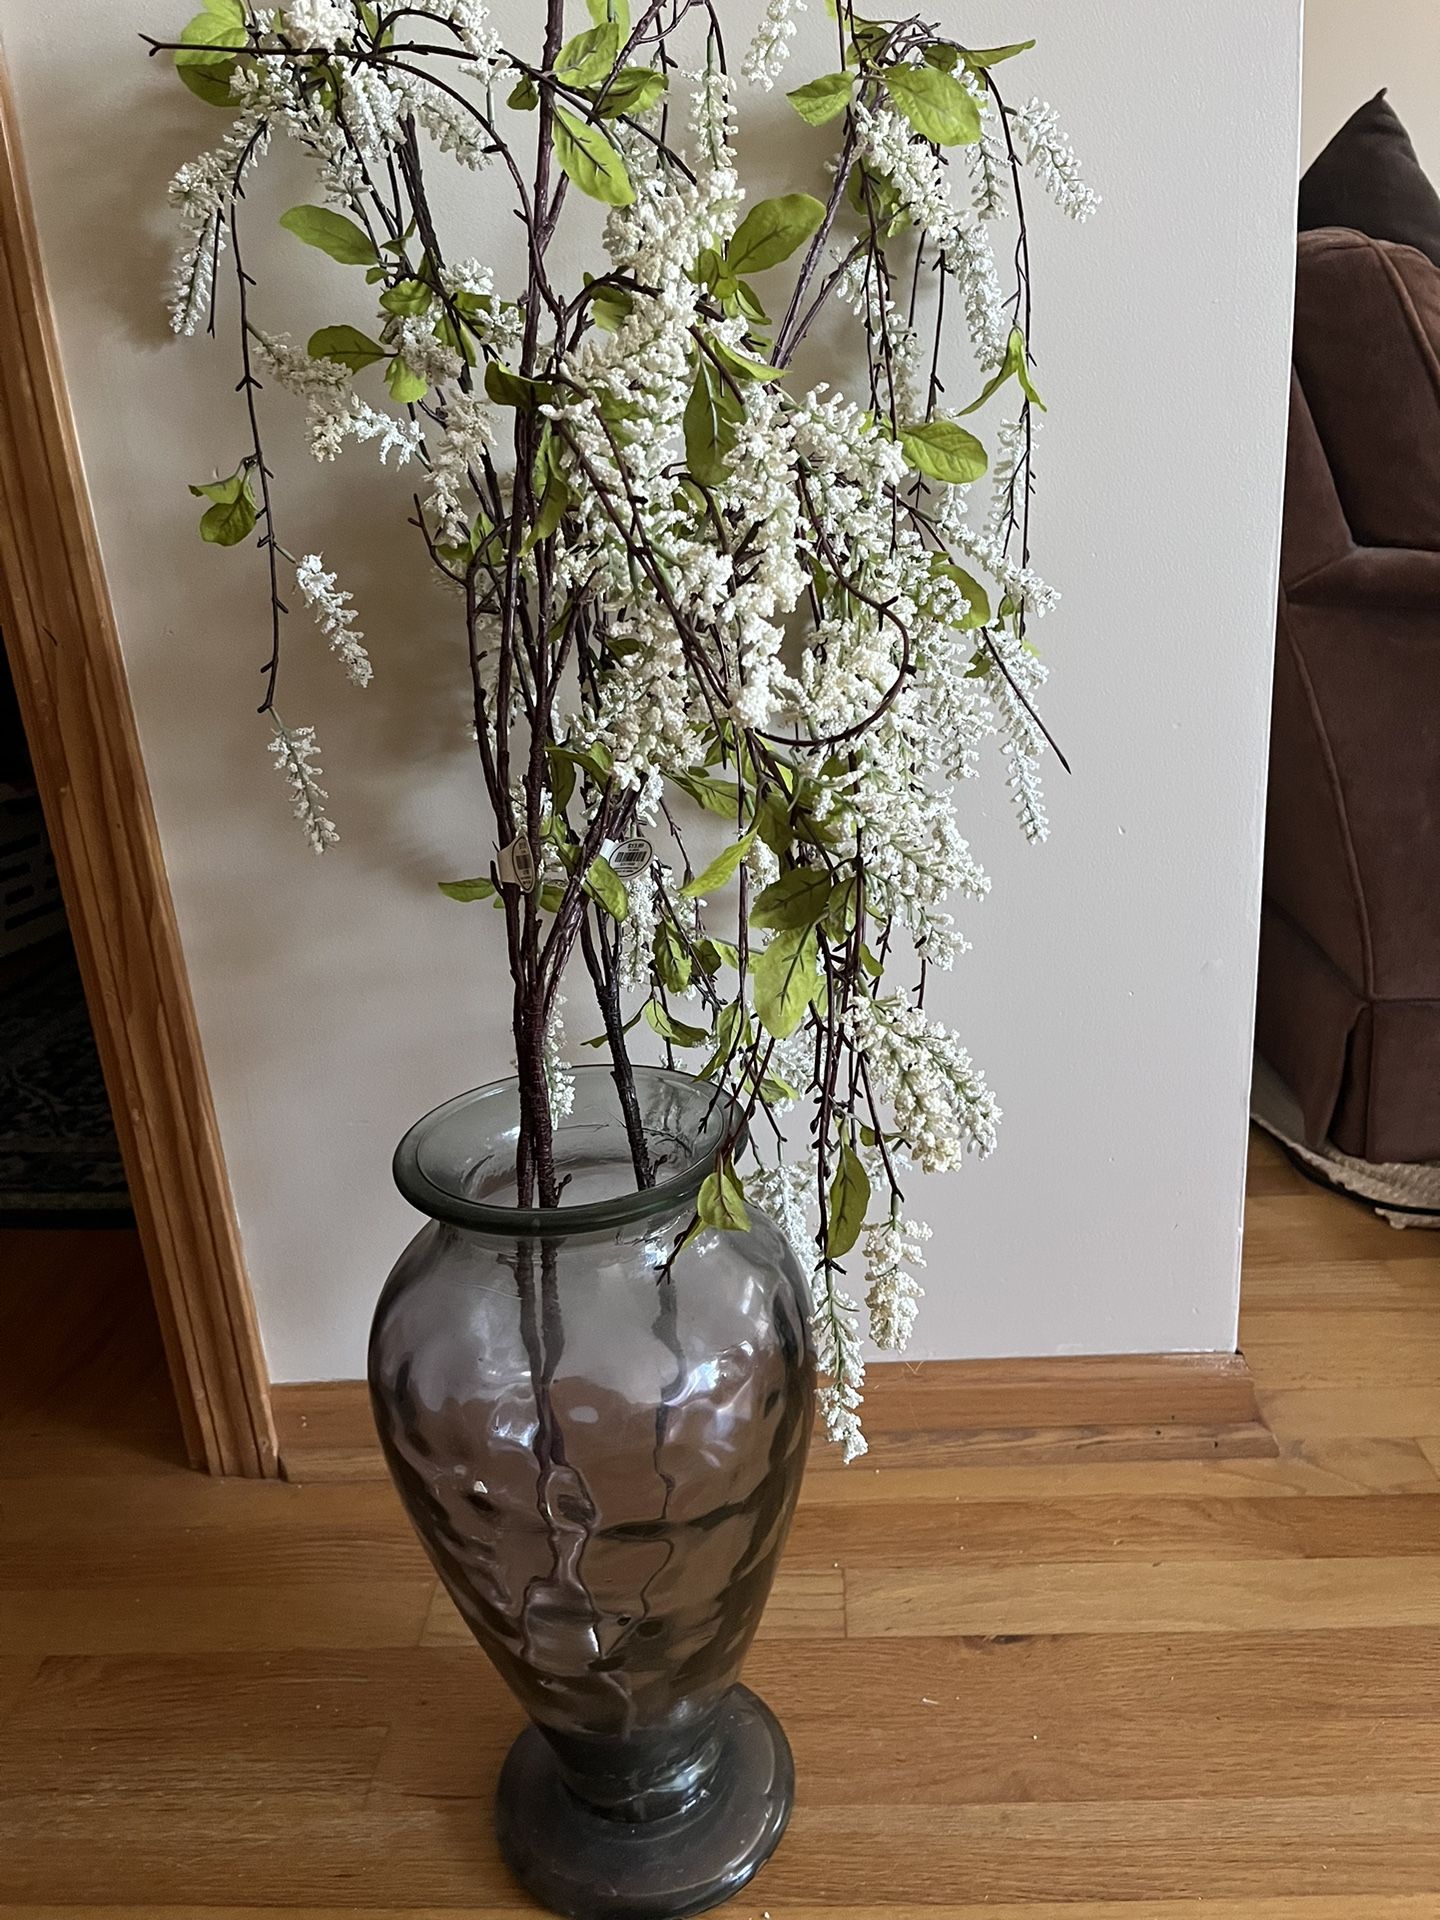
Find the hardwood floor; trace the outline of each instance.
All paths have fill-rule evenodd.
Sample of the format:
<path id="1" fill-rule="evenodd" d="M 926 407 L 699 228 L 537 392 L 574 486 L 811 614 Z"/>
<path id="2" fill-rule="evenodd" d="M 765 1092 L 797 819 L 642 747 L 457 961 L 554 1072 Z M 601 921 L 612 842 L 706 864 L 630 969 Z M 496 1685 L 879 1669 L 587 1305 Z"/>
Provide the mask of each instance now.
<path id="1" fill-rule="evenodd" d="M 732 1910 L 746 1920 L 894 1920 L 924 1911 L 963 1920 L 1429 1920 L 1440 1917 L 1440 1240 L 1391 1228 L 1301 1181 L 1266 1143 L 1254 1147 L 1243 1338 L 1280 1451 L 1273 1459 L 954 1466 L 823 1467 L 811 1476 L 788 1559 L 747 1674 L 787 1721 L 800 1771 L 800 1805 L 782 1850 Z M 126 1304 L 138 1282 L 131 1242 L 95 1233 L 0 1250 L 0 1920 L 256 1920 L 512 1913 L 526 1908 L 497 1863 L 487 1797 L 519 1717 L 437 1588 L 385 1486 L 208 1481 L 185 1470 L 153 1338 Z M 59 1342 L 39 1333 L 58 1306 Z"/>

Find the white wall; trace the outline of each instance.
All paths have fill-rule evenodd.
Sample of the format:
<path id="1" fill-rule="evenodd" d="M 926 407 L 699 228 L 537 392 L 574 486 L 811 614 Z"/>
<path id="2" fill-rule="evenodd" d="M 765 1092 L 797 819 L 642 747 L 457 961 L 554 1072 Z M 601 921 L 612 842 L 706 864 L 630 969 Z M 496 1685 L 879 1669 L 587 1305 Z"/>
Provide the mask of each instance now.
<path id="1" fill-rule="evenodd" d="M 1405 125 L 1430 176 L 1440 185 L 1440 7 L 1432 0 L 1366 0 L 1362 9 L 1354 0 L 1306 0 L 1302 128 L 1302 162 L 1307 165 L 1356 109 L 1383 87 Z"/>
<path id="2" fill-rule="evenodd" d="M 1151 0 L 966 0 L 965 28 L 986 44 L 1038 32 L 1028 83 L 1060 104 L 1106 204 L 1087 230 L 1037 208 L 1038 349 L 1047 400 L 1038 556 L 1066 596 L 1040 635 L 1056 671 L 1047 711 L 1076 768 L 1052 779 L 1053 840 L 1042 853 L 1023 847 L 997 782 L 972 800 L 973 841 L 996 877 L 991 900 L 966 918 L 975 947 L 936 997 L 990 1072 L 1007 1112 L 1000 1154 L 918 1197 L 937 1229 L 919 1351 L 932 1356 L 1229 1348 L 1233 1346 L 1289 315 L 1297 113 L 1298 0 L 1168 10 L 1162 37 Z M 270 1362 L 279 1380 L 358 1374 L 373 1294 L 415 1221 L 389 1187 L 390 1147 L 411 1119 L 448 1094 L 505 1070 L 505 982 L 487 911 L 458 909 L 435 894 L 435 879 L 479 870 L 486 850 L 454 637 L 411 552 L 370 535 L 369 505 L 392 497 L 363 454 L 317 484 L 297 460 L 281 532 L 289 545 L 321 545 L 357 589 L 377 660 L 377 684 L 359 696 L 297 635 L 282 711 L 319 724 L 342 849 L 317 863 L 296 837 L 252 713 L 265 609 L 252 555 L 201 549 L 184 483 L 234 466 L 243 438 L 217 348 L 169 343 L 160 304 L 170 238 L 163 183 L 219 122 L 143 60 L 135 32 L 180 17 L 139 0 L 0 1 L 0 12 L 80 429 Z M 338 314 L 342 269 L 285 251 L 301 332 Z M 759 0 L 732 0 L 724 18 L 738 41 Z M 292 177 L 258 196 L 277 210 L 303 194 Z M 788 126 L 778 95 L 756 109 L 761 125 Z M 816 0 L 805 34 L 825 30 Z"/>

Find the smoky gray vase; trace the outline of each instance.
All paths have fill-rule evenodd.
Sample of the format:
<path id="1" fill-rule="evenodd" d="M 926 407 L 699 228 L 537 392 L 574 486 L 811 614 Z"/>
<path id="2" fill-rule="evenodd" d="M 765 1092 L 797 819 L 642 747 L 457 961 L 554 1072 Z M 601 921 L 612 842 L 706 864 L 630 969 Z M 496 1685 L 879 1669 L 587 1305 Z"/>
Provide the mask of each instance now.
<path id="1" fill-rule="evenodd" d="M 549 1210 L 516 1207 L 519 1089 L 509 1080 L 459 1097 L 423 1119 L 399 1145 L 394 1168 L 401 1191 L 429 1219 L 395 1266 L 377 1306 L 368 1361 L 373 1409 L 389 1468 L 411 1520 L 459 1612 L 532 1721 L 507 1756 L 496 1797 L 497 1836 L 512 1871 L 541 1903 L 580 1920 L 696 1914 L 737 1892 L 779 1843 L 793 1802 L 793 1763 L 782 1727 L 737 1677 L 767 1599 L 798 1494 L 813 1420 L 814 1370 L 806 1280 L 779 1230 L 756 1212 L 746 1233 L 703 1232 L 676 1253 L 720 1146 L 737 1147 L 738 1112 L 715 1088 L 673 1071 L 635 1069 L 640 1110 L 658 1178 L 638 1192 L 618 1097 L 608 1068 L 577 1069 L 573 1110 L 555 1129 L 561 1204 Z"/>

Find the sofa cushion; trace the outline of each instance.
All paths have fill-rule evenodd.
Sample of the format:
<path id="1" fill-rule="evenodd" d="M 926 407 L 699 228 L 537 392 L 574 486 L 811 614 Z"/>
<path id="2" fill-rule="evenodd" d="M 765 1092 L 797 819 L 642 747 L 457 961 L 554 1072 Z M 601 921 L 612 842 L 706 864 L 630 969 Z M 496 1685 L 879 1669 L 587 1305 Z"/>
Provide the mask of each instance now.
<path id="1" fill-rule="evenodd" d="M 1307 231 L 1328 227 L 1348 228 L 1371 237 L 1415 247 L 1440 267 L 1440 197 L 1423 170 L 1404 126 L 1381 91 L 1350 118 L 1305 172 L 1299 187 L 1299 230 Z"/>
<path id="2" fill-rule="evenodd" d="M 1440 270 L 1415 249 L 1332 228 L 1299 236 L 1293 363 L 1349 526 L 1359 546 L 1440 552 Z M 1287 586 L 1296 586 L 1293 555 L 1286 569 Z M 1292 525 L 1286 523 L 1285 542 L 1292 543 Z"/>

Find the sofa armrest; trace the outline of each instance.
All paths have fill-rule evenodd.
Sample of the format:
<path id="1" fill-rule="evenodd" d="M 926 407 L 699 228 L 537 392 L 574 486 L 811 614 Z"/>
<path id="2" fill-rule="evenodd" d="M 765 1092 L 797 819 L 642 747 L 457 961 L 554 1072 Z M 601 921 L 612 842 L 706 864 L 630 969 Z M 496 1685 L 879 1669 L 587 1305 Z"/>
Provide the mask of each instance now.
<path id="1" fill-rule="evenodd" d="M 1437 637 L 1440 637 L 1440 552 L 1407 548 L 1355 547 L 1286 585 L 1287 598 L 1295 605 L 1385 610 L 1433 611 L 1437 617 Z"/>

